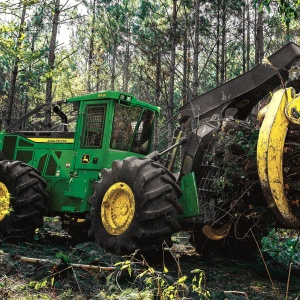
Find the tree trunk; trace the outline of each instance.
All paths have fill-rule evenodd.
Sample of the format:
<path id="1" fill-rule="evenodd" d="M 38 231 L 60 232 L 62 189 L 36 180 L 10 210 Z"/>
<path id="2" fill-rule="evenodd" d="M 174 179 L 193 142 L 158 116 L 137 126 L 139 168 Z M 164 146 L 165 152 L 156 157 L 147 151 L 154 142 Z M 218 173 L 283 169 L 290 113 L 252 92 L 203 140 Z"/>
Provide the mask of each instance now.
<path id="1" fill-rule="evenodd" d="M 10 88 L 8 97 L 7 110 L 6 108 L 7 113 L 6 120 L 6 126 L 10 125 L 11 121 L 13 108 L 14 98 L 16 90 L 16 84 L 19 70 L 19 66 L 20 58 L 16 55 L 12 70 L 10 82 Z M 22 38 L 21 40 L 24 31 L 25 21 L 26 9 L 27 7 L 25 3 L 23 6 L 18 36 L 15 48 L 17 52 L 18 51 L 22 43 Z"/>
<path id="2" fill-rule="evenodd" d="M 227 17 L 226 5 L 225 0 L 222 0 L 222 27 L 221 46 L 221 54 L 220 73 L 220 84 L 223 84 L 226 80 L 226 38 L 226 15 Z"/>
<path id="3" fill-rule="evenodd" d="M 111 68 L 111 90 L 115 90 L 115 86 L 116 70 L 116 66 L 117 48 L 117 38 L 116 35 L 113 39 L 112 55 Z"/>
<path id="4" fill-rule="evenodd" d="M 156 101 L 156 105 L 160 106 L 161 89 L 161 82 L 160 84 L 161 77 L 160 79 L 161 73 L 161 53 L 159 47 L 157 50 L 157 55 L 156 72 L 155 89 Z"/>
<path id="5" fill-rule="evenodd" d="M 171 143 L 173 135 L 174 126 L 173 122 L 174 106 L 174 88 L 175 76 L 176 60 L 175 62 L 176 54 L 176 45 L 177 23 L 177 6 L 176 4 L 177 0 L 173 0 L 172 21 L 171 19 L 172 24 L 171 33 L 170 41 L 171 39 L 170 60 L 170 74 L 169 91 L 167 107 L 166 112 L 168 124 L 168 142 Z"/>
<path id="6" fill-rule="evenodd" d="M 286 26 L 286 41 L 287 43 L 290 42 L 291 38 L 290 33 L 290 23 L 287 23 Z"/>
<path id="7" fill-rule="evenodd" d="M 92 22 L 91 27 L 91 31 L 89 47 L 88 63 L 87 86 L 87 91 L 90 93 L 92 91 L 91 82 L 92 66 L 93 62 L 94 42 L 95 28 L 96 10 L 96 0 L 94 0 L 93 3 Z"/>
<path id="8" fill-rule="evenodd" d="M 255 44 L 255 63 L 256 65 L 259 64 L 264 56 L 263 43 L 263 11 L 259 12 L 256 12 L 257 19 L 256 21 Z"/>
<path id="9" fill-rule="evenodd" d="M 247 45 L 246 66 L 246 71 L 249 71 L 250 67 L 250 30 L 251 26 L 250 21 L 250 13 L 249 0 L 247 0 Z"/>
<path id="10" fill-rule="evenodd" d="M 242 9 L 242 51 L 243 69 L 243 73 L 247 72 L 246 71 L 246 2 Z"/>
<path id="11" fill-rule="evenodd" d="M 96 91 L 100 91 L 103 90 L 99 87 L 101 86 L 100 81 L 100 77 L 101 73 L 100 70 L 100 66 L 97 66 L 96 77 Z"/>
<path id="12" fill-rule="evenodd" d="M 184 33 L 183 42 L 183 70 L 182 89 L 182 94 L 183 104 L 187 103 L 189 99 L 188 95 L 189 79 L 189 75 L 188 70 L 189 62 L 188 58 L 189 58 L 188 50 L 189 46 L 188 37 L 188 33 L 187 28 Z"/>
<path id="13" fill-rule="evenodd" d="M 220 58 L 220 1 L 218 0 L 217 3 L 217 33 L 216 40 L 217 38 L 216 47 L 216 84 L 219 85 L 220 85 L 219 72 L 220 64 L 219 66 Z"/>
<path id="14" fill-rule="evenodd" d="M 156 70 L 155 89 L 155 104 L 156 106 L 160 106 L 161 90 L 161 77 L 160 79 L 161 73 L 161 54 L 159 46 L 157 49 L 157 55 Z M 153 146 L 154 150 L 157 150 L 158 145 L 159 141 L 160 130 L 159 129 L 157 119 L 155 123 L 154 138 L 154 144 Z"/>
<path id="15" fill-rule="evenodd" d="M 28 90 L 27 86 L 26 89 L 26 93 L 24 93 L 25 100 L 23 106 L 24 112 L 23 110 L 23 115 L 27 114 L 28 109 L 29 105 Z M 32 86 L 33 84 L 30 74 L 32 73 L 32 64 L 30 64 L 28 68 L 28 72 L 29 76 L 28 82 L 29 86 Z M 36 35 L 34 35 L 32 40 L 31 43 L 31 52 L 33 55 L 34 51 L 36 38 Z M 21 127 L 22 127 L 21 130 L 24 130 L 26 127 L 28 120 L 29 119 L 26 119 L 22 122 Z M 22 117 L 21 115 L 20 117 Z"/>
<path id="16" fill-rule="evenodd" d="M 131 42 L 126 42 L 125 51 L 125 55 L 123 65 L 123 90 L 124 92 L 128 92 L 128 88 L 130 75 L 129 73 L 130 55 L 130 43 Z M 126 29 L 127 35 L 127 40 L 130 41 L 131 37 L 130 34 L 130 30 L 129 25 Z"/>
<path id="17" fill-rule="evenodd" d="M 48 64 L 49 72 L 46 81 L 46 103 L 49 104 L 52 102 L 52 91 L 53 77 L 53 73 L 52 73 L 55 67 L 54 62 L 55 64 L 55 57 L 56 43 L 58 28 L 59 19 L 60 11 L 60 0 L 55 0 L 55 4 L 54 9 L 52 23 L 52 31 L 49 48 L 48 60 Z M 51 127 L 51 110 L 50 106 L 46 109 L 45 118 L 45 129 L 50 129 Z"/>
<path id="18" fill-rule="evenodd" d="M 194 36 L 194 44 L 193 63 L 193 72 L 192 91 L 192 97 L 196 97 L 198 95 L 199 79 L 198 80 L 199 73 L 199 61 L 198 63 L 199 57 L 199 39 L 200 19 L 200 0 L 196 0 L 195 9 L 195 17 Z"/>

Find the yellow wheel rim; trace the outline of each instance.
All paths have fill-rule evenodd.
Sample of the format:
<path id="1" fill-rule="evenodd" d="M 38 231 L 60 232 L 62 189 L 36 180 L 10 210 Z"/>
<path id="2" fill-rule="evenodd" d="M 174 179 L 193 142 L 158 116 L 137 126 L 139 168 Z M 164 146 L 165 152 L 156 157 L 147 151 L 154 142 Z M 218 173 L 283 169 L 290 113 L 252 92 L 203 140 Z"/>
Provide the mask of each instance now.
<path id="1" fill-rule="evenodd" d="M 268 109 L 263 120 L 259 133 L 257 148 L 257 152 L 258 172 L 264 194 L 269 206 L 278 219 L 285 225 L 290 228 L 300 228 L 300 221 L 293 211 L 285 191 L 285 187 L 283 175 L 283 159 L 284 147 L 289 121 L 286 114 L 286 108 L 288 103 L 294 103 L 294 93 L 292 87 L 287 89 L 282 89 L 274 93 Z"/>
<path id="2" fill-rule="evenodd" d="M 2 221 L 5 217 L 5 216 L 9 214 L 10 199 L 10 195 L 8 190 L 6 186 L 6 185 L 1 182 L 0 183 L 0 221 Z"/>
<path id="3" fill-rule="evenodd" d="M 105 194 L 103 200 L 101 207 L 101 216 L 102 222 L 105 228 L 110 234 L 115 235 L 119 235 L 123 233 L 127 230 L 131 223 L 133 219 L 135 210 L 135 201 L 133 193 L 130 187 L 125 183 L 121 182 L 117 182 L 110 187 Z"/>

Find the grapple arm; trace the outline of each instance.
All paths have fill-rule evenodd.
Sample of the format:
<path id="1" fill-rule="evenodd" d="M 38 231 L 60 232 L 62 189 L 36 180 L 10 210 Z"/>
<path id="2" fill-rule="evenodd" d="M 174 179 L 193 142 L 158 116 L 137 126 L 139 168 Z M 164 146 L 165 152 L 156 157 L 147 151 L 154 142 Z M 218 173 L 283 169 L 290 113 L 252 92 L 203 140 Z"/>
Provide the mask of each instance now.
<path id="1" fill-rule="evenodd" d="M 227 82 L 220 86 L 193 99 L 180 108 L 181 122 L 185 122 L 189 117 L 198 119 L 209 118 L 215 114 L 221 114 L 225 108 L 235 108 L 236 119 L 245 119 L 249 114 L 254 106 L 266 95 L 275 88 L 281 85 L 281 80 L 273 68 L 268 65 L 263 64 L 259 64 L 251 70 L 240 76 Z M 300 57 L 300 47 L 293 43 L 288 43 L 283 47 L 269 57 L 268 59 L 281 75 L 283 81 L 286 81 L 289 75 L 288 71 L 292 65 L 297 64 L 297 61 Z"/>

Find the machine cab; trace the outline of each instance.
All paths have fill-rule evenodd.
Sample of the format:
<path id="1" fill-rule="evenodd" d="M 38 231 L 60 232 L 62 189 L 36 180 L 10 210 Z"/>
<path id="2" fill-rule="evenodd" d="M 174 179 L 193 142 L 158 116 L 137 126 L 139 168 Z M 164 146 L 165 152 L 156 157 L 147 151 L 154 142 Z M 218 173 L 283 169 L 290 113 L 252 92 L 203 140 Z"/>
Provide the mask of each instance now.
<path id="1" fill-rule="evenodd" d="M 89 170 L 100 170 L 111 166 L 112 161 L 130 156 L 146 156 L 152 149 L 152 142 L 153 130 L 156 116 L 159 114 L 160 108 L 151 105 L 140 101 L 130 95 L 111 91 L 88 95 L 68 99 L 67 102 L 71 102 L 78 113 L 76 124 L 74 139 L 74 148 L 76 152 L 71 169 L 75 172 L 82 169 Z"/>
<path id="2" fill-rule="evenodd" d="M 105 149 L 111 152 L 118 151 L 132 152 L 136 154 L 147 155 L 151 150 L 151 146 L 153 130 L 155 118 L 159 113 L 160 109 L 149 104 L 139 101 L 132 96 L 116 92 L 109 91 L 95 94 L 68 99 L 67 102 L 73 102 L 74 108 L 80 112 L 77 121 L 75 134 L 78 135 L 75 148 L 84 149 Z"/>

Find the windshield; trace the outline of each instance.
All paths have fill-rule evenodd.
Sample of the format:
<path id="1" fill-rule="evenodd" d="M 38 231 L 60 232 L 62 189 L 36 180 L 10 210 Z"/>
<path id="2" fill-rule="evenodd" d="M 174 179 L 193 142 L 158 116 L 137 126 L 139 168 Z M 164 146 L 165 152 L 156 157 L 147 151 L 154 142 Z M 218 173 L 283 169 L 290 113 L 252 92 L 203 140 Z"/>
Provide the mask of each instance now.
<path id="1" fill-rule="evenodd" d="M 113 129 L 111 141 L 111 148 L 121 150 L 134 152 L 142 154 L 148 154 L 150 150 L 151 146 L 153 127 L 155 117 L 155 113 L 152 111 L 138 107 L 129 107 L 120 105 L 116 105 L 115 110 L 113 124 Z"/>

